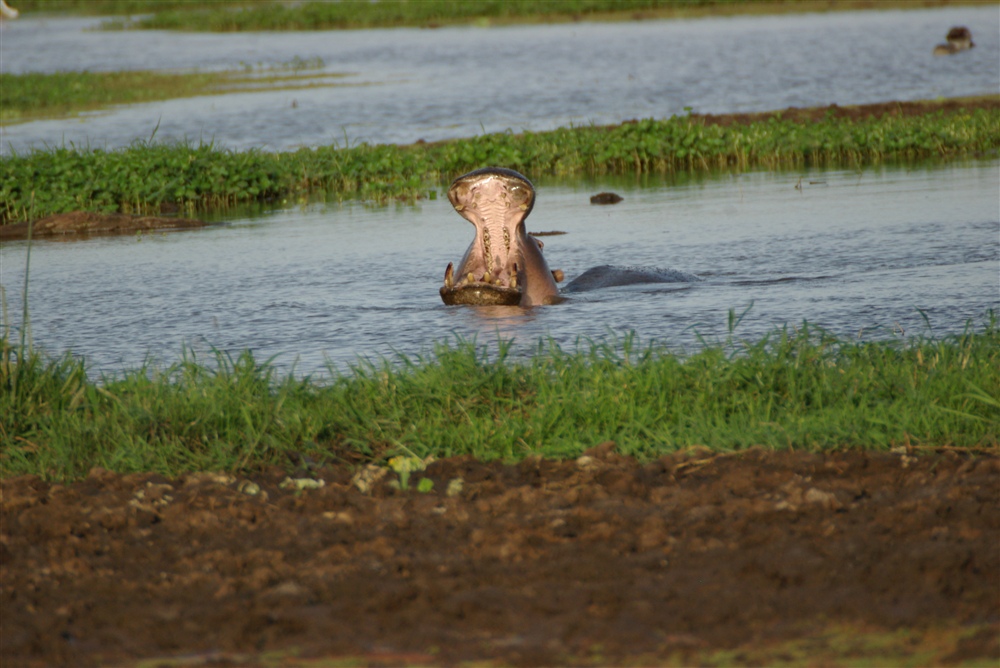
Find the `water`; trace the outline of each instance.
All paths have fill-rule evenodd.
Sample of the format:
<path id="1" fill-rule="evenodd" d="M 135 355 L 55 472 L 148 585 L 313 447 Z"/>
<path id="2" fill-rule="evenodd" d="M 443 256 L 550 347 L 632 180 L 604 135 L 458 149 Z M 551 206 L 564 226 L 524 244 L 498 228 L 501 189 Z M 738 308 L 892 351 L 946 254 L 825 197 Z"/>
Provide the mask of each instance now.
<path id="1" fill-rule="evenodd" d="M 712 340 L 725 338 L 728 312 L 749 309 L 736 334 L 752 341 L 782 325 L 799 326 L 804 319 L 844 337 L 956 333 L 971 319 L 978 325 L 987 309 L 1000 310 L 1000 160 L 938 166 L 732 175 L 668 182 L 661 178 L 639 184 L 633 179 L 540 183 L 529 230 L 565 230 L 565 235 L 543 237 L 550 266 L 565 270 L 567 281 L 598 264 L 649 265 L 692 273 L 704 279 L 700 282 L 620 287 L 574 295 L 566 304 L 532 309 L 444 307 L 437 294 L 447 262 L 458 261 L 472 237 L 472 228 L 441 198 L 414 206 L 369 207 L 359 203 L 319 204 L 231 221 L 206 229 L 67 242 L 35 241 L 31 253 L 30 302 L 34 343 L 51 352 L 70 350 L 86 358 L 96 374 L 134 368 L 151 354 L 162 364 L 177 360 L 184 345 L 205 356 L 212 346 L 235 353 L 250 348 L 261 360 L 276 355 L 278 367 L 314 374 L 330 362 L 342 370 L 359 358 L 430 353 L 434 343 L 459 336 L 486 342 L 515 337 L 525 355 L 546 335 L 571 349 L 577 339 L 609 340 L 635 330 L 642 342 L 654 340 L 680 349 L 697 346 L 697 334 Z M 0 273 L 11 313 L 18 315 L 27 243 L 14 241 L 0 250 Z M 590 206 L 589 195 L 610 188 L 626 197 L 618 206 Z"/>
<path id="2" fill-rule="evenodd" d="M 261 92 L 201 97 L 130 106 L 69 119 L 9 125 L 0 129 L 0 154 L 45 145 L 116 147 L 155 135 L 158 140 L 212 141 L 236 149 L 255 147 L 278 150 L 335 143 L 412 143 L 504 131 L 543 130 L 575 124 L 611 124 L 634 118 L 665 118 L 690 108 L 701 113 L 764 111 L 794 106 L 840 105 L 996 93 L 1000 90 L 1000 6 L 992 6 L 594 24 L 590 23 L 484 28 L 401 29 L 339 32 L 198 34 L 153 31 L 107 32 L 92 30 L 99 19 L 39 19 L 26 15 L 0 29 L 0 68 L 4 72 L 140 69 L 235 69 L 245 63 L 271 65 L 321 57 L 327 71 L 347 74 L 334 88 Z M 930 53 L 954 24 L 969 26 L 977 47 L 954 57 L 935 58 Z"/>
<path id="3" fill-rule="evenodd" d="M 630 332 L 680 348 L 697 345 L 697 337 L 723 338 L 729 310 L 748 311 L 736 334 L 750 339 L 807 320 L 843 336 L 926 333 L 925 315 L 935 336 L 951 333 L 1000 305 L 1000 163 L 993 161 L 934 167 L 700 177 L 671 181 L 624 178 L 566 183 L 541 180 L 530 230 L 566 230 L 567 234 L 545 238 L 548 261 L 570 279 L 599 264 L 647 265 L 699 275 L 700 282 L 623 287 L 579 294 L 559 306 L 534 309 L 445 307 L 436 294 L 447 262 L 459 260 L 471 238 L 471 227 L 451 211 L 444 198 L 415 205 L 373 209 L 358 202 L 236 215 L 207 230 L 33 244 L 30 300 L 34 343 L 53 354 L 69 350 L 86 358 L 95 373 L 132 369 L 150 356 L 165 364 L 176 360 L 185 346 L 205 356 L 213 347 L 236 353 L 246 348 L 304 374 L 370 357 L 428 353 L 437 341 L 456 337 L 516 338 L 526 351 L 546 335 L 571 348 L 577 339 L 610 339 Z M 671 115 L 685 111 L 719 113 L 996 93 L 1000 88 L 1000 6 L 598 24 L 291 33 L 207 34 L 92 31 L 93 19 L 19 19 L 0 28 L 0 68 L 3 72 L 182 68 L 225 69 L 321 57 L 328 72 L 347 73 L 338 86 L 312 90 L 243 93 L 131 106 L 72 119 L 10 125 L 0 129 L 0 152 L 64 143 L 115 148 L 156 133 L 157 140 L 209 140 L 234 148 L 284 149 L 340 142 L 403 142 Z M 0 276 L 13 326 L 19 326 L 26 243 L 13 242 L 0 249 Z M 954 57 L 933 58 L 930 51 L 952 25 L 968 25 L 978 46 Z M 616 189 L 626 200 L 612 207 L 590 206 L 589 194 Z"/>

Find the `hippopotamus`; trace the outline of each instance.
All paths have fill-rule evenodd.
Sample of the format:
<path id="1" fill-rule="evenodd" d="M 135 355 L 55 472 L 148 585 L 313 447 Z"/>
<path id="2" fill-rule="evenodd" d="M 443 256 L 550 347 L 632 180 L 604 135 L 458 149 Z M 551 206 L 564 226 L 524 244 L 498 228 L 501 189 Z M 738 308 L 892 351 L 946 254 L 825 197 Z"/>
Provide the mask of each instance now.
<path id="1" fill-rule="evenodd" d="M 452 262 L 448 264 L 440 294 L 444 304 L 498 305 L 518 305 L 525 307 L 561 302 L 556 280 L 562 273 L 551 271 L 542 253 L 542 244 L 526 232 L 525 221 L 533 207 L 535 199 L 534 187 L 528 179 L 514 170 L 496 167 L 486 167 L 461 176 L 452 183 L 448 191 L 449 200 L 456 211 L 475 226 L 475 237 L 455 271 Z"/>
<path id="2" fill-rule="evenodd" d="M 486 167 L 458 177 L 449 188 L 448 197 L 455 210 L 475 226 L 475 237 L 455 271 L 453 263 L 447 265 L 440 295 L 446 305 L 518 305 L 522 307 L 559 303 L 564 300 L 556 283 L 563 280 L 563 271 L 550 269 L 542 253 L 543 244 L 525 231 L 525 220 L 533 208 L 535 193 L 532 183 L 518 172 L 506 168 Z M 563 293 L 574 293 L 603 288 L 646 283 L 699 282 L 699 277 L 681 272 L 648 267 L 629 267 L 602 265 L 588 270 L 564 288 Z"/>

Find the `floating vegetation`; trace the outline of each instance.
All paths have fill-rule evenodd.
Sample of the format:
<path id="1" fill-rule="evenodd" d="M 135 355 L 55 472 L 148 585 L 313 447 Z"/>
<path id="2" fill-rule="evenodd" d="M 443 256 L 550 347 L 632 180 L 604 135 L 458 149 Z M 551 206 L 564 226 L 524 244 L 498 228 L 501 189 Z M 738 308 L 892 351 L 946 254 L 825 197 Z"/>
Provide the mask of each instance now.
<path id="1" fill-rule="evenodd" d="M 834 109 L 819 112 L 819 117 L 761 114 L 734 122 L 732 117 L 677 116 L 664 120 L 643 120 L 610 127 L 564 128 L 548 132 L 500 133 L 453 141 L 405 146 L 364 144 L 342 148 L 331 146 L 276 153 L 261 150 L 233 151 L 210 144 L 161 144 L 143 140 L 120 150 L 60 147 L 5 156 L 0 167 L 0 224 L 25 221 L 33 205 L 35 217 L 77 210 L 153 213 L 178 206 L 189 213 L 257 201 L 275 201 L 321 191 L 335 198 L 359 198 L 382 203 L 393 199 L 414 200 L 436 192 L 442 182 L 483 165 L 501 165 L 532 176 L 643 173 L 667 173 L 685 170 L 788 168 L 818 165 L 861 166 L 879 161 L 979 154 L 1000 148 L 1000 104 L 994 98 L 968 109 L 953 101 L 924 104 L 926 114 L 837 115 Z"/>

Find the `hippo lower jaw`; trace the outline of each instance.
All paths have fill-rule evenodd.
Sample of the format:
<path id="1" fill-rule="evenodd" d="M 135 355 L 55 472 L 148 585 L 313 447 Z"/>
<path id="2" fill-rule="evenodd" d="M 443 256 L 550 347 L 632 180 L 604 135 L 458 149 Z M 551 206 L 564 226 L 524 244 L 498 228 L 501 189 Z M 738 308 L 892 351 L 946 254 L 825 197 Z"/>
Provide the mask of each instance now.
<path id="1" fill-rule="evenodd" d="M 523 297 L 522 290 L 517 288 L 516 281 L 512 281 L 514 285 L 500 285 L 479 280 L 472 280 L 464 279 L 458 284 L 454 284 L 453 273 L 453 266 L 450 262 L 446 270 L 444 284 L 440 289 L 440 294 L 443 302 L 448 305 L 519 305 Z"/>
<path id="2" fill-rule="evenodd" d="M 491 305 L 511 305 L 530 306 L 553 303 L 561 300 L 554 276 L 542 255 L 539 242 L 526 233 L 524 222 L 533 207 L 534 191 L 532 184 L 523 176 L 513 170 L 490 167 L 471 172 L 455 180 L 448 191 L 448 197 L 456 211 L 476 227 L 476 236 L 456 270 L 448 264 L 440 294 L 445 304 Z"/>

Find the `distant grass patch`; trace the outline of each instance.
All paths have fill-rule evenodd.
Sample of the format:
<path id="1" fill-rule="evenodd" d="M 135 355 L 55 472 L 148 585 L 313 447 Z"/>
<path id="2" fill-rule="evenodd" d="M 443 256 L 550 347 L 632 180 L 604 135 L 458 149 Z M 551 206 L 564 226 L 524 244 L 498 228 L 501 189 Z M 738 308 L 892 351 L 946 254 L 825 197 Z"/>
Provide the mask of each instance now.
<path id="1" fill-rule="evenodd" d="M 128 71 L 100 72 L 74 72 L 11 74 L 0 73 L 0 88 L 3 92 L 0 102 L 0 122 L 9 123 L 64 116 L 78 112 L 95 110 L 118 104 L 138 103 L 193 96 L 279 88 L 300 88 L 330 84 L 330 79 L 344 75 L 321 72 L 307 72 L 323 66 L 322 60 L 299 60 L 288 64 L 263 68 L 247 67 L 239 71 L 193 72 Z"/>
<path id="2" fill-rule="evenodd" d="M 611 127 L 564 128 L 548 132 L 502 133 L 446 142 L 405 146 L 363 144 L 347 148 L 325 147 L 277 153 L 254 150 L 240 152 L 204 145 L 138 143 L 120 150 L 63 147 L 6 156 L 0 165 L 0 223 L 15 222 L 71 210 L 157 212 L 162 205 L 181 206 L 190 213 L 256 201 L 269 201 L 321 192 L 336 198 L 358 197 L 378 202 L 424 197 L 463 172 L 490 164 L 513 168 L 530 176 L 644 173 L 669 173 L 683 170 L 791 168 L 813 165 L 862 166 L 880 161 L 977 154 L 1000 148 L 1000 106 L 943 109 L 929 102 L 925 114 L 842 118 L 829 115 L 818 121 L 761 115 L 743 123 L 723 124 L 701 117 L 681 116 L 663 120 L 644 120 Z"/>
<path id="3" fill-rule="evenodd" d="M 212 8 L 196 11 L 184 8 L 158 12 L 152 16 L 126 24 L 133 28 L 188 30 L 224 32 L 255 30 L 313 30 L 369 28 L 391 26 L 429 26 L 477 22 L 502 23 L 596 17 L 608 18 L 612 15 L 632 16 L 634 12 L 714 7 L 743 7 L 762 4 L 757 0 L 470 0 L 462 3 L 449 0 L 423 0 L 416 2 L 401 0 L 381 0 L 377 2 L 360 1 L 284 3 L 273 2 L 252 4 L 238 9 Z M 107 24 L 112 28 L 124 24 Z"/>
<path id="4" fill-rule="evenodd" d="M 121 15 L 155 13 L 156 12 L 203 7 L 209 4 L 192 0 L 16 0 L 10 0 L 8 4 L 15 7 L 25 14 L 40 13 L 91 15 Z M 259 0 L 211 0 L 211 5 L 216 8 L 246 6 L 259 2 Z"/>
<path id="5" fill-rule="evenodd" d="M 129 22 L 117 20 L 104 24 L 109 28 L 136 28 L 228 32 L 236 31 L 349 29 L 406 26 L 431 27 L 456 24 L 495 25 L 517 23 L 592 20 L 605 21 L 679 17 L 720 14 L 823 11 L 872 8 L 871 0 L 797 0 L 793 2 L 777 0 L 468 0 L 461 2 L 450 0 L 342 0 L 335 2 L 314 1 L 303 2 L 256 2 L 234 7 L 234 3 L 204 5 L 200 7 L 180 6 L 176 2 L 146 3 L 152 16 Z M 880 0 L 879 8 L 906 8 L 914 6 L 911 0 Z M 926 0 L 922 5 L 947 4 L 950 0 Z M 106 0 L 110 3 L 125 4 L 120 0 Z M 144 3 L 134 1 L 126 4 L 137 5 Z"/>
<path id="6" fill-rule="evenodd" d="M 498 342 L 492 353 L 470 341 L 438 346 L 432 356 L 358 365 L 325 381 L 284 377 L 246 352 L 234 359 L 220 352 L 208 365 L 189 358 L 164 370 L 144 366 L 114 378 L 88 379 L 85 362 L 66 356 L 53 361 L 0 338 L 0 475 L 35 474 L 58 479 L 81 477 L 94 465 L 121 472 L 154 470 L 169 475 L 195 470 L 246 470 L 268 465 L 287 466 L 293 452 L 323 461 L 337 454 L 382 462 L 394 454 L 520 459 L 527 456 L 572 457 L 601 442 L 614 440 L 622 453 L 646 459 L 695 444 L 728 451 L 752 446 L 817 449 L 839 447 L 886 448 L 896 445 L 996 448 L 1000 431 L 1000 326 L 992 313 L 983 325 L 941 340 L 843 341 L 814 328 L 782 329 L 758 341 L 732 340 L 685 356 L 655 347 L 639 347 L 631 337 L 570 352 L 543 342 L 527 361 L 511 359 L 511 342 Z"/>

